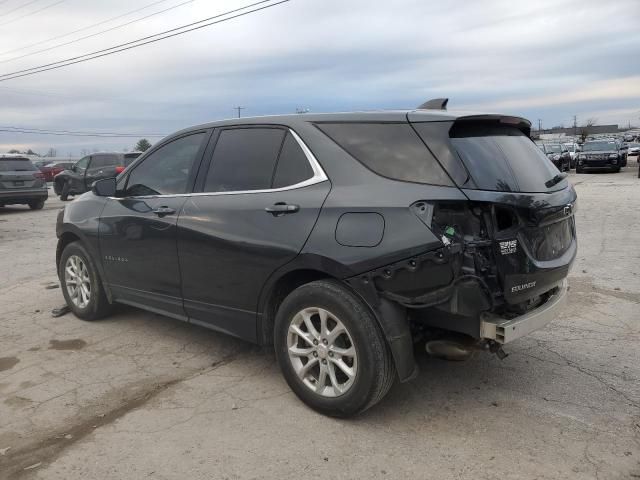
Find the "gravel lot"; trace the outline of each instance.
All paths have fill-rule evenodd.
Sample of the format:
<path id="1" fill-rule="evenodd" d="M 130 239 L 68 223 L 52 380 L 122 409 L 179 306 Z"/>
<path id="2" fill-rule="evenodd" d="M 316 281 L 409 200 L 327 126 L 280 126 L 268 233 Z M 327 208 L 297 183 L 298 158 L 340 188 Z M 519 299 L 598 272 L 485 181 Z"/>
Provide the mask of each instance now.
<path id="1" fill-rule="evenodd" d="M 41 212 L 18 207 L 0 208 L 0 478 L 85 479 L 412 478 L 455 479 L 640 479 L 640 187 L 635 160 L 620 174 L 571 174 L 579 194 L 577 217 L 580 247 L 570 278 L 570 300 L 564 315 L 546 328 L 505 348 L 510 355 L 503 362 L 491 355 L 479 355 L 465 363 L 451 363 L 419 355 L 421 375 L 412 383 L 395 385 L 385 401 L 359 417 L 347 421 L 324 418 L 305 407 L 291 392 L 280 375 L 273 356 L 243 342 L 204 329 L 145 312 L 122 308 L 114 317 L 90 324 L 70 315 L 52 319 L 50 311 L 64 302 L 56 281 L 54 219 L 63 202 L 51 197 Z"/>

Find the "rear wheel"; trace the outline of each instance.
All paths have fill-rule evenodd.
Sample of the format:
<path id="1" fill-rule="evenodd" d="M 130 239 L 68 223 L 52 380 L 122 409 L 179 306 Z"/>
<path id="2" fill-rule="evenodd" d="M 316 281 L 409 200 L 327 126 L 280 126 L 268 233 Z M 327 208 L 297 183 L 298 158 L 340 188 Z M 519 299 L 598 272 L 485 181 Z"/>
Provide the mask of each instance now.
<path id="1" fill-rule="evenodd" d="M 63 201 L 67 201 L 69 195 L 70 187 L 68 182 L 64 182 L 64 183 L 61 188 L 60 199 Z"/>
<path id="2" fill-rule="evenodd" d="M 43 208 L 45 203 L 45 199 L 42 199 L 38 200 L 29 202 L 29 207 L 33 210 L 39 210 Z"/>
<path id="3" fill-rule="evenodd" d="M 337 281 L 321 280 L 304 285 L 293 292 L 283 301 L 276 316 L 275 333 L 275 346 L 277 358 L 286 381 L 299 398 L 312 408 L 326 415 L 345 417 L 359 413 L 374 405 L 384 397 L 395 379 L 395 370 L 391 354 L 381 330 L 369 309 L 357 296 Z"/>
<path id="4" fill-rule="evenodd" d="M 109 313 L 111 306 L 107 298 L 100 278 L 94 263 L 83 245 L 78 242 L 72 242 L 65 247 L 61 257 L 58 272 L 63 294 L 67 304 L 76 316 L 84 320 L 94 320 L 104 317 Z"/>

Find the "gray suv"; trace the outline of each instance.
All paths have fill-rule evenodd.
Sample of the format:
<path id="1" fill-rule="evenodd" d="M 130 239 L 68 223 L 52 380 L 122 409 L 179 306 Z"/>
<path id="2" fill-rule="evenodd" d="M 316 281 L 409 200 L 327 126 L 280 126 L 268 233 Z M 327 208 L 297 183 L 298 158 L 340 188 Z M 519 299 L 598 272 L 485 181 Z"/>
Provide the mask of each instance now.
<path id="1" fill-rule="evenodd" d="M 0 207 L 12 204 L 25 204 L 35 210 L 42 209 L 48 196 L 47 185 L 43 174 L 32 162 L 29 158 L 23 156 L 5 154 L 7 155 L 0 155 Z"/>

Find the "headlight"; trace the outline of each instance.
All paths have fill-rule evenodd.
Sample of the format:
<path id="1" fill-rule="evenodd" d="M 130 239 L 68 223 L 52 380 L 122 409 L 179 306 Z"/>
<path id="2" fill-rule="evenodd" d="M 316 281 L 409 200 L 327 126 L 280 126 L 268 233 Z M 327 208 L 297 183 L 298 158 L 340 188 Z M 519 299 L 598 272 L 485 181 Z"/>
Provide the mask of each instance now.
<path id="1" fill-rule="evenodd" d="M 582 160 L 586 159 L 586 155 L 584 154 L 580 154 L 579 153 L 578 158 Z"/>
<path id="2" fill-rule="evenodd" d="M 617 159 L 618 157 L 618 155 L 616 154 L 610 154 L 609 157 L 609 159 Z"/>
<path id="3" fill-rule="evenodd" d="M 558 160 L 560 159 L 560 155 L 558 154 L 556 154 L 552 156 L 553 160 Z"/>

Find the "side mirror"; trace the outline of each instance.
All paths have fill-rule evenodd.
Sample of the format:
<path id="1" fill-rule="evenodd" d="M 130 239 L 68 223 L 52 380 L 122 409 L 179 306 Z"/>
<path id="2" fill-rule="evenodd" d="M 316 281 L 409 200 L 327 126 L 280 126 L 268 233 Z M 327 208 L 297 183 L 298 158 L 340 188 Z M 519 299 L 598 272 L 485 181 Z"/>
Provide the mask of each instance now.
<path id="1" fill-rule="evenodd" d="M 107 178 L 105 179 L 98 180 L 92 184 L 92 192 L 96 195 L 102 197 L 112 197 L 116 195 L 116 178 Z"/>

